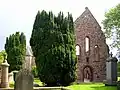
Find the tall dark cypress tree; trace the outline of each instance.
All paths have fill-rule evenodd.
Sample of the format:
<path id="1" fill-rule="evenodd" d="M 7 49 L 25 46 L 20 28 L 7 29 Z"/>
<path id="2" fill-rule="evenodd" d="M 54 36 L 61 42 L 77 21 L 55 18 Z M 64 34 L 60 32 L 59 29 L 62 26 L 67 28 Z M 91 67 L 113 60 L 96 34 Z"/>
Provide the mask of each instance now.
<path id="1" fill-rule="evenodd" d="M 26 38 L 23 32 L 22 32 L 19 37 L 20 44 L 19 48 L 20 47 L 22 51 L 21 50 L 22 56 L 22 60 L 26 59 L 25 58 L 26 52 Z"/>
<path id="2" fill-rule="evenodd" d="M 63 13 L 61 12 L 56 16 L 51 12 L 47 13 L 47 12 L 43 10 L 40 14 L 40 12 L 37 13 L 35 21 L 33 27 L 32 36 L 31 34 L 30 44 L 32 48 L 36 63 L 40 80 L 45 83 L 49 86 L 62 85 L 68 85 L 75 80 L 75 67 L 76 63 L 75 58 L 76 60 L 75 53 L 75 38 L 72 32 L 74 32 L 74 28 L 71 27 L 75 27 L 73 25 L 72 16 L 68 15 L 68 17 L 64 17 Z M 70 25 L 72 26 L 69 26 Z"/>
<path id="3" fill-rule="evenodd" d="M 26 48 L 26 39 L 24 34 L 22 32 L 21 34 L 18 32 L 16 32 L 16 33 L 9 36 L 9 38 L 7 37 L 6 39 L 5 50 L 7 54 L 7 60 L 10 65 L 9 72 L 13 71 L 14 70 L 20 70 L 22 67 L 22 63 L 25 58 Z"/>

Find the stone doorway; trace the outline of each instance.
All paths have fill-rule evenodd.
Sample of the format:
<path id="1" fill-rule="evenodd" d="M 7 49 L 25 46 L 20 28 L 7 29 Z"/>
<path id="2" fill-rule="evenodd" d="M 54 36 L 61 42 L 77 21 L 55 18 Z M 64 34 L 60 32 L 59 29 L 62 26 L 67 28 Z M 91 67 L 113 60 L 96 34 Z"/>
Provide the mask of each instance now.
<path id="1" fill-rule="evenodd" d="M 86 82 L 91 82 L 93 78 L 93 74 L 92 69 L 90 66 L 86 66 L 83 70 L 83 81 Z"/>

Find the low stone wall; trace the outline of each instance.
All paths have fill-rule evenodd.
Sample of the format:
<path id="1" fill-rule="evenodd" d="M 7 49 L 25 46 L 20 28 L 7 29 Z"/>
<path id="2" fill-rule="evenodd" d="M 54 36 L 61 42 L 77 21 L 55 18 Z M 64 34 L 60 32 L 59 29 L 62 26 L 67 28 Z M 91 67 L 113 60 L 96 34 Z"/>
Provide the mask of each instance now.
<path id="1" fill-rule="evenodd" d="M 71 89 L 64 87 L 38 87 L 34 88 L 34 90 L 71 90 Z M 0 88 L 0 90 L 14 90 L 14 88 Z"/>

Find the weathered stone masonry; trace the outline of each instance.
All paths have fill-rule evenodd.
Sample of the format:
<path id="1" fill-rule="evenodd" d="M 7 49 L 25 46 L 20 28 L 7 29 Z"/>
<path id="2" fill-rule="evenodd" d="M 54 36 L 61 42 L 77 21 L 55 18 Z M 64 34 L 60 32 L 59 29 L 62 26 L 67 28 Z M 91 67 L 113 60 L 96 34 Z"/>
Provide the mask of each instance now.
<path id="1" fill-rule="evenodd" d="M 106 60 L 108 56 L 108 48 L 106 42 L 105 37 L 102 31 L 100 26 L 88 8 L 86 6 L 85 10 L 80 17 L 78 17 L 74 23 L 75 24 L 76 40 L 76 45 L 80 46 L 79 47 L 79 50 L 80 54 L 78 55 L 77 68 L 77 81 L 80 82 L 86 81 L 86 78 L 88 81 L 99 82 L 105 80 L 106 74 Z M 87 47 L 87 52 L 86 50 Z"/>

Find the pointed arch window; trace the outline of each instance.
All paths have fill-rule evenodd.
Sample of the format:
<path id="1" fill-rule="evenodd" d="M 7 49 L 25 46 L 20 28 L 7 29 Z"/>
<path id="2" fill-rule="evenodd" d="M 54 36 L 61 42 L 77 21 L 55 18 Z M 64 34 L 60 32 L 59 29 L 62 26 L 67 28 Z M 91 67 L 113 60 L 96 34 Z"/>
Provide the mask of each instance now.
<path id="1" fill-rule="evenodd" d="M 80 54 L 80 46 L 78 45 L 76 45 L 76 55 L 79 56 Z"/>
<path id="2" fill-rule="evenodd" d="M 88 36 L 86 36 L 85 41 L 85 51 L 88 52 L 89 52 L 90 48 L 90 40 Z"/>
<path id="3" fill-rule="evenodd" d="M 99 61 L 99 49 L 98 45 L 95 45 L 94 49 L 95 61 Z"/>

